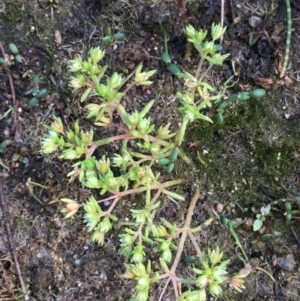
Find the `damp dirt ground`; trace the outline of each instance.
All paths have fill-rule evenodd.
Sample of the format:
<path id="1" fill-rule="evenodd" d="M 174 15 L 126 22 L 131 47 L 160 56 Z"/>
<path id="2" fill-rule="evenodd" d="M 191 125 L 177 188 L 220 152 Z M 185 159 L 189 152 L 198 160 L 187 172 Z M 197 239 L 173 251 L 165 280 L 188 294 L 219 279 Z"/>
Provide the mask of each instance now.
<path id="1" fill-rule="evenodd" d="M 118 1 L 70 0 L 0 0 L 0 40 L 6 53 L 10 55 L 8 44 L 14 42 L 23 58 L 22 63 L 13 62 L 8 68 L 0 67 L 0 143 L 6 141 L 8 145 L 0 154 L 0 169 L 2 202 L 6 212 L 1 207 L 0 220 L 0 300 L 25 300 L 9 240 L 13 242 L 14 252 L 20 266 L 20 273 L 30 300 L 82 300 L 125 301 L 134 296 L 134 282 L 122 278 L 124 258 L 118 254 L 120 229 L 116 226 L 109 234 L 103 247 L 90 242 L 82 219 L 82 211 L 73 219 L 64 219 L 60 199 L 66 197 L 83 202 L 92 192 L 68 181 L 67 174 L 71 165 L 59 160 L 56 155 L 46 156 L 40 152 L 41 142 L 53 115 L 60 116 L 65 124 L 73 124 L 76 119 L 84 120 L 85 112 L 79 100 L 80 94 L 74 95 L 68 85 L 69 75 L 66 62 L 79 54 L 86 58 L 89 48 L 99 46 L 106 51 L 105 63 L 111 73 L 115 71 L 128 76 L 141 61 L 147 70 L 157 69 L 152 85 L 146 89 L 137 89 L 125 98 L 128 110 L 141 109 L 150 99 L 157 99 L 150 115 L 156 124 L 167 123 L 176 126 L 180 117 L 177 112 L 178 104 L 175 94 L 183 89 L 183 82 L 171 73 L 159 57 L 164 49 L 164 29 L 167 35 L 169 51 L 173 61 L 181 68 L 194 74 L 200 57 L 193 51 L 189 60 L 185 60 L 186 42 L 182 29 L 188 24 L 209 30 L 213 22 L 219 23 L 221 19 L 221 1 L 149 1 L 122 0 Z M 241 221 L 236 230 L 248 257 L 274 277 L 274 281 L 260 270 L 253 271 L 245 283 L 246 289 L 240 294 L 224 285 L 224 295 L 217 300 L 300 300 L 300 208 L 295 201 L 300 195 L 300 62 L 299 54 L 300 40 L 300 4 L 298 0 L 291 0 L 292 29 L 289 60 L 285 76 L 280 77 L 286 42 L 287 15 L 285 1 L 250 1 L 225 1 L 224 20 L 227 30 L 222 43 L 222 52 L 231 54 L 222 67 L 211 69 L 206 78 L 219 92 L 228 77 L 233 75 L 237 83 L 227 94 L 250 90 L 256 87 L 265 88 L 267 93 L 262 99 L 233 103 L 224 114 L 224 123 L 220 125 L 210 111 L 214 124 L 196 122 L 190 125 L 183 147 L 186 153 L 194 162 L 196 168 L 191 168 L 179 160 L 171 177 L 185 177 L 186 182 L 175 190 L 186 197 L 186 201 L 177 205 L 166 198 L 157 214 L 181 225 L 196 185 L 201 189 L 201 196 L 193 215 L 194 226 L 211 217 L 215 220 L 197 239 L 202 251 L 219 246 L 225 258 L 232 259 L 227 272 L 233 273 L 242 267 L 239 257 L 240 253 L 227 228 L 219 223 L 218 216 L 225 215 L 228 219 Z M 40 89 L 46 88 L 48 92 L 34 107 L 28 106 L 32 95 L 32 77 L 38 75 Z M 254 232 L 252 226 L 261 206 L 271 204 L 271 212 L 260 231 Z M 109 33 L 124 33 L 126 40 L 107 44 L 102 40 Z M 190 275 L 190 269 L 182 260 L 177 271 L 178 275 Z M 152 285 L 149 300 L 157 301 L 161 287 Z M 286 219 L 285 200 L 290 200 L 293 209 L 291 221 Z M 252 15 L 261 19 L 261 25 L 255 29 L 248 24 Z M 128 206 L 117 207 L 117 216 L 128 216 Z M 170 285 L 164 300 L 175 300 Z M 193 250 L 187 241 L 183 255 L 191 255 Z M 259 37 L 255 44 L 249 46 L 249 37 Z M 9 74 L 15 90 L 15 101 L 12 93 Z M 31 184 L 30 181 L 47 186 L 47 189 Z M 42 205 L 28 192 L 32 189 Z M 281 232 L 281 237 L 274 237 L 274 231 Z M 9 239 L 6 230 L 7 222 L 10 226 Z M 117 151 L 106 149 L 107 154 Z M 92 125 L 85 123 L 85 129 Z M 183 285 L 182 291 L 189 289 Z M 268 240 L 266 234 L 272 234 Z"/>

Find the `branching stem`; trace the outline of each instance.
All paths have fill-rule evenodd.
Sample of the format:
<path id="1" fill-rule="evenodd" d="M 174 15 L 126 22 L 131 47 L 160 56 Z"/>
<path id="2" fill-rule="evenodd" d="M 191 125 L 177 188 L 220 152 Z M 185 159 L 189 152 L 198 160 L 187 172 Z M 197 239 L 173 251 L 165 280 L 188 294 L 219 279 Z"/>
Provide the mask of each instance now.
<path id="1" fill-rule="evenodd" d="M 160 296 L 159 301 L 161 301 L 168 285 L 170 281 L 172 281 L 175 294 L 176 299 L 179 295 L 177 287 L 177 282 L 181 282 L 181 279 L 176 277 L 176 269 L 180 261 L 186 239 L 189 234 L 191 239 L 190 233 L 192 236 L 192 231 L 190 227 L 193 214 L 196 204 L 200 196 L 200 191 L 198 188 L 192 199 L 189 207 L 183 228 L 179 231 L 182 232 L 176 255 L 170 271 L 166 265 L 165 274 L 161 275 L 159 279 L 167 278 L 167 280 Z M 201 249 L 197 246 L 196 251 L 201 258 Z M 205 225 L 209 225 L 213 220 L 212 218 L 205 222 Z M 198 245 L 197 244 L 193 236 L 192 241 L 194 245 Z"/>

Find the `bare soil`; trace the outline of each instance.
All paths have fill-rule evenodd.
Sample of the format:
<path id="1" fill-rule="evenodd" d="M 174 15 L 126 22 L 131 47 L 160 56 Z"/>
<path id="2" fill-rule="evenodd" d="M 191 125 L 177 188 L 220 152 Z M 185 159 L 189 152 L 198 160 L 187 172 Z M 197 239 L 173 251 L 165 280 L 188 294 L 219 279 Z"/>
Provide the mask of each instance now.
<path id="1" fill-rule="evenodd" d="M 146 69 L 157 69 L 153 85 L 146 90 L 137 89 L 125 98 L 128 109 L 140 109 L 151 99 L 157 99 L 151 115 L 156 124 L 169 122 L 176 127 L 179 116 L 176 109 L 178 104 L 173 96 L 184 87 L 182 81 L 170 73 L 159 57 L 163 51 L 164 39 L 161 23 L 167 34 L 171 57 L 182 69 L 195 73 L 199 57 L 193 51 L 190 60 L 185 60 L 186 40 L 182 31 L 186 24 L 209 29 L 213 22 L 220 22 L 221 7 L 218 1 L 188 1 L 185 14 L 180 1 L 163 0 L 158 2 L 127 0 L 118 1 L 70 0 L 51 1 L 43 0 L 0 0 L 0 39 L 7 54 L 9 42 L 15 43 L 24 59 L 21 64 L 13 63 L 8 70 L 0 66 L 0 143 L 6 139 L 8 146 L 0 155 L 1 161 L 0 172 L 5 213 L 1 207 L 0 232 L 0 300 L 22 300 L 24 296 L 6 230 L 7 221 L 11 230 L 10 236 L 30 300 L 131 300 L 135 284 L 120 277 L 124 270 L 124 258 L 117 254 L 119 243 L 117 226 L 108 237 L 103 248 L 90 242 L 82 221 L 82 212 L 74 219 L 65 220 L 61 212 L 60 198 L 67 197 L 83 202 L 92 192 L 79 187 L 78 183 L 68 183 L 67 175 L 70 165 L 53 156 L 44 156 L 40 151 L 40 143 L 46 131 L 44 125 L 49 124 L 53 115 L 60 116 L 66 124 L 72 124 L 77 119 L 84 120 L 85 113 L 79 101 L 80 95 L 73 95 L 68 86 L 67 62 L 78 53 L 85 57 L 91 46 L 99 46 L 106 50 L 105 62 L 111 72 L 117 71 L 127 75 L 142 61 Z M 268 89 L 264 99 L 234 104 L 226 111 L 224 125 L 196 123 L 192 125 L 184 145 L 186 153 L 196 162 L 197 172 L 180 161 L 173 172 L 188 179 L 180 191 L 188 200 L 178 208 L 167 199 L 158 214 L 179 224 L 183 222 L 194 189 L 195 179 L 200 179 L 202 196 L 194 213 L 193 222 L 195 226 L 209 217 L 214 217 L 216 222 L 197 238 L 202 251 L 219 246 L 224 252 L 224 257 L 232 259 L 228 272 L 235 272 L 240 268 L 239 253 L 227 228 L 219 224 L 215 211 L 233 220 L 239 217 L 244 222 L 236 230 L 249 257 L 275 277 L 275 282 L 259 270 L 247 277 L 245 291 L 239 295 L 228 289 L 220 300 L 300 300 L 299 242 L 291 230 L 300 235 L 299 208 L 294 204 L 295 213 L 291 221 L 287 222 L 284 215 L 285 210 L 280 199 L 300 197 L 300 90 L 299 86 L 300 76 L 300 5 L 299 0 L 291 0 L 292 16 L 292 35 L 289 64 L 284 78 L 279 77 L 285 50 L 286 28 L 286 13 L 285 0 L 266 1 L 260 0 L 251 1 L 225 1 L 225 23 L 227 30 L 223 42 L 223 52 L 232 54 L 224 67 L 212 69 L 206 79 L 220 91 L 228 76 L 235 75 L 238 84 L 232 89 L 232 93 L 262 87 Z M 270 40 L 264 35 L 250 48 L 248 40 L 253 30 L 248 21 L 252 15 L 260 17 Z M 272 215 L 259 233 L 252 230 L 252 222 L 262 205 L 272 203 Z M 34 107 L 29 106 L 33 75 L 39 75 L 41 88 L 48 88 L 48 94 Z M 102 42 L 109 29 L 114 33 L 123 32 L 126 37 L 125 41 L 108 44 Z M 275 230 L 281 232 L 282 237 L 263 240 L 262 235 Z M 178 271 L 183 277 L 189 273 L 189 268 L 182 262 Z M 119 205 L 116 215 L 121 217 L 128 213 L 127 208 Z M 150 300 L 158 300 L 159 287 L 153 287 Z M 8 74 L 12 77 L 16 97 L 14 102 Z M 36 201 L 29 192 L 30 187 L 43 204 Z M 48 189 L 33 185 L 29 186 L 30 181 L 46 185 Z M 165 300 L 174 300 L 171 288 Z M 189 255 L 194 251 L 186 245 L 185 255 Z M 83 122 L 85 130 L 93 125 Z M 104 135 L 95 128 L 96 136 Z M 106 149 L 107 155 L 117 150 Z M 13 111 L 5 115 L 12 106 Z M 222 203 L 224 211 L 219 210 Z"/>

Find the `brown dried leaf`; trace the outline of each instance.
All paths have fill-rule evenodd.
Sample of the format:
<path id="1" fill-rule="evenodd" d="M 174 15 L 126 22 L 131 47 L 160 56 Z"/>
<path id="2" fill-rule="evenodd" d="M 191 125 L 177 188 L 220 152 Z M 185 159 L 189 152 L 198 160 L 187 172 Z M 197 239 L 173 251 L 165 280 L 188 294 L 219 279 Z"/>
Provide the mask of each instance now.
<path id="1" fill-rule="evenodd" d="M 279 35 L 284 31 L 284 27 L 282 23 L 276 23 L 274 27 L 274 30 L 271 36 L 271 40 L 273 40 L 278 44 L 282 41 L 282 37 Z"/>

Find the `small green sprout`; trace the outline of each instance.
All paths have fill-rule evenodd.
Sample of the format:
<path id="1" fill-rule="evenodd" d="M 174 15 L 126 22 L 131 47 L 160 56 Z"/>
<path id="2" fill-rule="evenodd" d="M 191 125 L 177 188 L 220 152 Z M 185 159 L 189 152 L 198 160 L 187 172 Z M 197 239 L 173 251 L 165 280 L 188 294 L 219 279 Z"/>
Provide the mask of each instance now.
<path id="1" fill-rule="evenodd" d="M 17 47 L 14 43 L 10 43 L 9 45 L 9 49 L 12 53 L 12 54 L 16 55 L 19 54 L 19 51 Z"/>
<path id="2" fill-rule="evenodd" d="M 110 28 L 107 30 L 108 34 L 103 38 L 102 37 L 102 41 L 105 43 L 108 43 L 121 42 L 125 40 L 125 34 L 121 32 L 116 32 L 118 33 L 113 34 Z"/>
<path id="3" fill-rule="evenodd" d="M 32 79 L 33 89 L 32 88 L 32 93 L 33 97 L 29 100 L 29 106 L 32 107 L 38 104 L 39 100 L 40 99 L 44 98 L 47 94 L 48 92 L 46 88 L 40 89 L 39 86 L 39 79 L 38 75 L 34 75 Z"/>
<path id="4" fill-rule="evenodd" d="M 172 63 L 172 60 L 170 56 L 168 50 L 167 37 L 165 34 L 164 40 L 164 44 L 165 50 L 161 55 L 162 60 L 168 67 L 169 71 L 175 75 L 179 75 L 180 73 L 180 69 L 176 64 Z"/>
<path id="5" fill-rule="evenodd" d="M 25 61 L 23 57 L 19 54 L 19 51 L 17 47 L 14 43 L 10 43 L 9 46 L 9 50 L 13 55 L 11 59 L 8 55 L 5 55 L 5 58 L 1 57 L 0 58 L 0 64 L 5 64 L 9 66 L 13 63 L 13 59 L 19 63 L 23 63 L 21 62 Z"/>
<path id="6" fill-rule="evenodd" d="M 260 209 L 260 214 L 259 212 L 256 216 L 256 219 L 253 224 L 253 231 L 257 231 L 263 226 L 263 222 L 266 220 L 266 216 L 268 216 L 270 212 L 271 208 L 270 204 L 266 205 L 268 206 L 262 206 Z"/>
<path id="7" fill-rule="evenodd" d="M 230 260 L 226 260 L 222 262 L 221 261 L 224 252 L 220 252 L 218 246 L 214 251 L 209 249 L 207 255 L 203 255 L 201 262 L 203 269 L 193 268 L 193 270 L 198 276 L 196 280 L 196 285 L 201 289 L 208 288 L 210 294 L 215 297 L 222 294 L 221 284 L 225 282 L 227 279 L 226 275 L 229 273 L 226 270 Z"/>
<path id="8" fill-rule="evenodd" d="M 20 63 L 25 59 L 19 54 L 19 51 L 17 47 L 14 43 L 10 43 L 9 46 L 10 51 L 11 51 L 14 56 L 16 61 Z"/>

